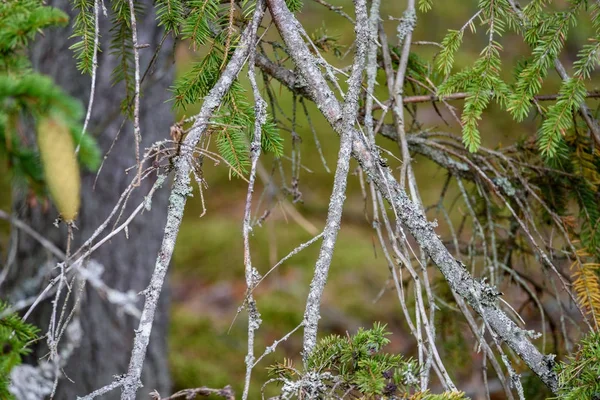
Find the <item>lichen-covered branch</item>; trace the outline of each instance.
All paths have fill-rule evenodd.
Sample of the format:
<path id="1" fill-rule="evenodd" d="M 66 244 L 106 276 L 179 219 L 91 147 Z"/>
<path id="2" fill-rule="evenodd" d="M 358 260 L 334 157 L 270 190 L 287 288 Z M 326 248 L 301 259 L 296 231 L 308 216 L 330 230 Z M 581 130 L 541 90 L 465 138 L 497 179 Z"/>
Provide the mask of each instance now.
<path id="1" fill-rule="evenodd" d="M 553 370 L 554 363 L 553 356 L 545 356 L 532 344 L 529 337 L 530 333 L 520 328 L 499 308 L 498 301 L 499 293 L 487 284 L 475 280 L 461 263 L 454 259 L 422 212 L 408 197 L 376 150 L 367 144 L 362 135 L 353 130 L 353 155 L 367 175 L 375 184 L 378 190 L 396 211 L 400 220 L 437 267 L 453 290 L 459 295 L 483 318 L 500 338 L 505 343 L 529 366 L 552 391 L 556 392 L 558 385 L 557 375 Z M 284 40 L 297 67 L 306 83 L 305 88 L 336 132 L 342 134 L 342 108 L 317 67 L 298 30 L 299 25 L 292 13 L 287 9 L 283 0 L 268 0 L 268 6 L 274 21 Z"/>
<path id="2" fill-rule="evenodd" d="M 258 278 L 258 274 L 252 265 L 250 248 L 251 220 L 251 213 L 252 201 L 256 177 L 258 161 L 261 153 L 261 145 L 262 129 L 267 117 L 267 104 L 260 94 L 255 75 L 255 64 L 256 46 L 258 39 L 256 29 L 251 34 L 250 50 L 248 66 L 248 74 L 253 92 L 255 102 L 254 113 L 255 111 L 254 133 L 250 148 L 251 158 L 251 168 L 247 193 L 243 225 L 245 279 L 249 294 L 246 300 L 248 315 L 248 331 L 245 380 L 242 398 L 244 400 L 248 398 L 251 376 L 255 364 L 254 343 L 255 333 L 261 323 L 260 314 L 257 308 L 252 292 Z M 265 0 L 257 0 L 256 10 L 253 17 L 252 26 L 258 28 L 264 12 Z"/>
<path id="3" fill-rule="evenodd" d="M 366 0 L 355 0 L 356 18 L 356 53 L 351 75 L 348 81 L 349 85 L 341 115 L 340 126 L 340 146 L 332 193 L 330 199 L 326 223 L 323 234 L 323 240 L 315 267 L 313 279 L 311 283 L 304 316 L 304 331 L 303 358 L 307 358 L 317 342 L 317 329 L 320 316 L 320 308 L 321 298 L 327 278 L 340 225 L 346 190 L 352 146 L 352 131 L 357 117 L 359 96 L 361 88 L 362 77 L 365 66 L 366 50 L 368 42 L 368 20 L 366 4 Z"/>
<path id="4" fill-rule="evenodd" d="M 175 178 L 169 199 L 168 214 L 162 244 L 157 259 L 154 272 L 148 287 L 143 293 L 146 298 L 139 326 L 136 332 L 132 354 L 121 398 L 125 400 L 135 400 L 137 390 L 141 385 L 140 378 L 156 310 L 157 304 L 172 255 L 179 230 L 187 198 L 192 192 L 190 172 L 193 167 L 191 162 L 194 150 L 200 139 L 208 127 L 210 117 L 220 105 L 224 97 L 241 70 L 248 56 L 259 23 L 253 18 L 253 23 L 244 30 L 234 53 L 217 82 L 205 98 L 201 109 L 190 131 L 186 137 L 181 148 L 181 152 L 175 161 Z"/>

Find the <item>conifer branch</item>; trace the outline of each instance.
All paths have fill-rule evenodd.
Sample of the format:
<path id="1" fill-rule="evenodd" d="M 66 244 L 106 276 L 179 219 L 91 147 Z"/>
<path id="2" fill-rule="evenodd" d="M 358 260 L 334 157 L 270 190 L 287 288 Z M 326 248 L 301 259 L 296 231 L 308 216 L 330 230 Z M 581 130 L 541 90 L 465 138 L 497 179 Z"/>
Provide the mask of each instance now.
<path id="1" fill-rule="evenodd" d="M 99 24 L 99 0 L 94 0 L 94 43 L 92 59 L 91 72 L 90 97 L 89 98 L 88 105 L 84 122 L 80 137 L 77 143 L 76 154 L 80 152 L 81 143 L 85 134 L 91 117 L 94 101 L 96 84 L 98 63 L 97 62 L 97 56 L 99 48 L 99 33 L 100 29 Z"/>
<path id="2" fill-rule="evenodd" d="M 592 114 L 589 108 L 585 102 L 581 102 L 579 106 L 581 114 L 590 130 L 597 147 L 600 147 L 600 127 L 597 122 L 592 116 Z M 519 4 L 516 3 L 515 0 L 508 0 L 509 3 L 514 11 L 518 16 L 522 24 L 527 25 L 528 23 L 527 18 L 524 14 Z M 556 57 L 553 62 L 556 70 L 562 80 L 567 81 L 569 77 L 561 61 Z"/>

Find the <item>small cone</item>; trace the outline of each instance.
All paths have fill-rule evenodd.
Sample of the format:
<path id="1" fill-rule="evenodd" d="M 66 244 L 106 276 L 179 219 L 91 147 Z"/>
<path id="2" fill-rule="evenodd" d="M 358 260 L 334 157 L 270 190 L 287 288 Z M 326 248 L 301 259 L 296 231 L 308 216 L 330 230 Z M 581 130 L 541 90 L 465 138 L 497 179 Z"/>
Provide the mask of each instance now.
<path id="1" fill-rule="evenodd" d="M 55 204 L 63 219 L 67 222 L 73 222 L 79 210 L 80 204 L 80 188 L 81 184 L 78 163 L 76 158 L 73 140 L 68 127 L 64 122 L 55 117 L 44 117 L 39 122 L 37 128 L 38 147 L 48 189 Z"/>

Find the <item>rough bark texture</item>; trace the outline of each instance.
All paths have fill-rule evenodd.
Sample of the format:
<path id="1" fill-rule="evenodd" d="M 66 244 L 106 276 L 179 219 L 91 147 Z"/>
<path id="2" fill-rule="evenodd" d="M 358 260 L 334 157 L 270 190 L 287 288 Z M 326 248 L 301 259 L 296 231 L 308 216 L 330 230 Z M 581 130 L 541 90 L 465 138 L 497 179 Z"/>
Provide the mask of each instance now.
<path id="1" fill-rule="evenodd" d="M 127 373 L 135 329 L 139 322 L 129 315 L 125 315 L 88 285 L 84 294 L 81 314 L 83 333 L 81 346 L 70 359 L 64 372 L 74 383 L 62 378 L 55 399 L 71 399 L 88 393 L 114 380 L 113 375 Z M 106 267 L 102 278 L 107 285 L 118 290 L 139 292 L 147 287 L 161 242 L 166 219 L 167 190 L 154 194 L 151 211 L 146 211 L 129 226 L 129 239 L 122 233 L 95 253 L 92 257 Z M 82 207 L 76 222 L 75 238 L 72 248 L 77 248 L 107 216 L 122 192 L 131 181 L 137 169 L 125 175 L 125 169 L 135 164 L 135 151 L 132 124 L 127 122 L 102 169 L 94 191 L 94 173 L 84 172 L 82 187 Z M 117 113 L 124 94 L 123 85 L 111 86 L 111 72 L 116 62 L 115 56 L 109 55 L 110 19 L 100 15 L 102 53 L 98 54 L 97 86 L 93 111 L 88 131 L 95 135 L 104 153 L 109 148 L 121 125 L 122 117 Z M 72 51 L 67 48 L 73 43 L 70 28 L 48 30 L 36 43 L 32 52 L 33 63 L 36 69 L 53 77 L 57 83 L 87 106 L 90 90 L 90 77 L 79 73 L 76 69 Z M 174 69 L 171 60 L 173 45 L 171 40 L 165 41 L 153 75 L 149 74 L 142 86 L 140 125 L 143 138 L 142 149 L 157 140 L 167 138 L 173 119 L 169 104 L 164 104 L 169 96 L 167 88 L 171 83 Z M 156 388 L 162 395 L 170 391 L 166 342 L 168 315 L 168 295 L 164 292 L 160 299 L 142 377 L 144 389 L 140 391 L 139 398 L 147 398 L 147 394 Z M 39 244 L 19 232 L 17 264 L 11 268 L 13 275 L 3 289 L 13 289 L 11 301 L 35 294 L 40 288 L 31 286 L 22 290 L 24 282 L 30 282 L 50 256 Z M 22 200 L 24 195 L 16 194 L 15 207 L 19 217 L 64 250 L 66 242 L 66 230 L 62 227 L 58 229 L 52 225 L 58 213 L 53 209 L 45 213 L 38 208 L 29 208 Z M 138 16 L 138 43 L 151 45 L 140 50 L 141 74 L 145 71 L 162 37 L 162 31 L 156 25 L 152 1 L 144 0 L 144 14 Z M 50 302 L 44 302 L 29 320 L 43 329 L 47 327 L 51 310 Z M 142 201 L 152 182 L 144 182 L 130 199 L 124 216 Z M 70 2 L 66 0 L 54 0 L 47 3 L 73 15 Z M 29 361 L 34 362 L 48 350 L 41 344 Z M 102 398 L 107 399 L 120 398 L 119 390 Z M 143 297 L 139 295 L 141 308 Z"/>

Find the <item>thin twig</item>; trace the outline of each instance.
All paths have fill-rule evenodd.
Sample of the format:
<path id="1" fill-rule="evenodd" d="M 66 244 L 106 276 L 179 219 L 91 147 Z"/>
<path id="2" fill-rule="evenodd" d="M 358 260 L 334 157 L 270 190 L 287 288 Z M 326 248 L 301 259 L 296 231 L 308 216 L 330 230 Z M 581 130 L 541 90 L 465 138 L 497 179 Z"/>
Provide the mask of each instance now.
<path id="1" fill-rule="evenodd" d="M 339 6 L 334 6 L 330 4 L 323 0 L 313 0 L 316 2 L 324 6 L 330 10 L 336 13 L 345 18 L 349 21 L 354 25 L 355 25 L 355 21 L 348 14 L 343 11 L 343 7 Z"/>
<path id="2" fill-rule="evenodd" d="M 6 212 L 0 209 L 0 218 L 10 222 L 10 223 L 30 236 L 55 256 L 60 259 L 65 259 L 65 254 L 53 243 L 40 234 L 24 222 L 16 217 L 10 215 Z"/>
<path id="3" fill-rule="evenodd" d="M 225 398 L 227 400 L 235 400 L 235 395 L 233 389 L 228 385 L 221 389 L 216 389 L 204 387 L 197 388 L 191 389 L 184 389 L 179 391 L 175 393 L 170 396 L 163 398 L 156 392 L 150 394 L 153 399 L 158 400 L 172 400 L 182 398 L 188 399 L 192 399 L 198 396 L 217 396 Z"/>
<path id="4" fill-rule="evenodd" d="M 458 92 L 442 96 L 430 95 L 420 95 L 408 96 L 403 98 L 403 103 L 406 104 L 416 103 L 433 102 L 453 100 L 463 100 L 471 94 L 464 92 Z M 554 101 L 559 98 L 559 94 L 548 94 L 546 95 L 538 95 L 534 96 L 534 101 Z M 588 91 L 585 96 L 587 98 L 600 98 L 600 92 L 596 91 Z"/>
<path id="5" fill-rule="evenodd" d="M 142 164 L 140 160 L 140 147 L 142 139 L 141 134 L 139 118 L 140 118 L 140 71 L 139 48 L 137 34 L 137 23 L 135 13 L 134 0 L 129 0 L 129 2 L 131 21 L 132 43 L 133 48 L 135 72 L 134 73 L 135 86 L 134 101 L 134 127 L 136 163 L 138 165 L 137 180 L 136 186 L 140 186 L 141 178 Z"/>
<path id="6" fill-rule="evenodd" d="M 251 23 L 246 28 L 242 34 L 239 42 L 229 62 L 214 86 L 205 98 L 201 109 L 190 131 L 185 138 L 180 154 L 175 161 L 175 177 L 169 200 L 168 214 L 163 239 L 149 287 L 143 293 L 146 298 L 139 325 L 136 334 L 126 380 L 121 396 L 122 400 L 134 400 L 138 389 L 141 385 L 140 379 L 151 332 L 158 301 L 173 252 L 178 234 L 186 202 L 192 190 L 190 176 L 192 167 L 193 151 L 207 129 L 211 116 L 220 105 L 222 100 L 241 70 L 248 56 L 261 19 L 263 14 L 263 7 L 258 7 Z"/>
<path id="7" fill-rule="evenodd" d="M 254 133 L 250 148 L 251 162 L 251 168 L 246 199 L 243 226 L 244 256 L 245 276 L 246 284 L 249 294 L 247 299 L 248 325 L 247 354 L 245 358 L 246 370 L 242 400 L 248 399 L 252 371 L 255 365 L 254 347 L 255 343 L 255 332 L 260 327 L 261 321 L 257 306 L 251 292 L 255 285 L 259 274 L 252 265 L 250 248 L 251 216 L 252 199 L 256 177 L 258 160 L 261 154 L 261 147 L 262 129 L 267 117 L 267 104 L 261 95 L 256 81 L 255 70 L 255 61 L 257 37 L 257 32 L 253 30 L 249 45 L 250 51 L 248 59 L 248 75 L 251 85 L 255 102 L 254 111 L 255 115 L 254 126 Z M 253 20 L 258 23 L 262 18 L 265 4 L 263 0 L 258 0 Z"/>

